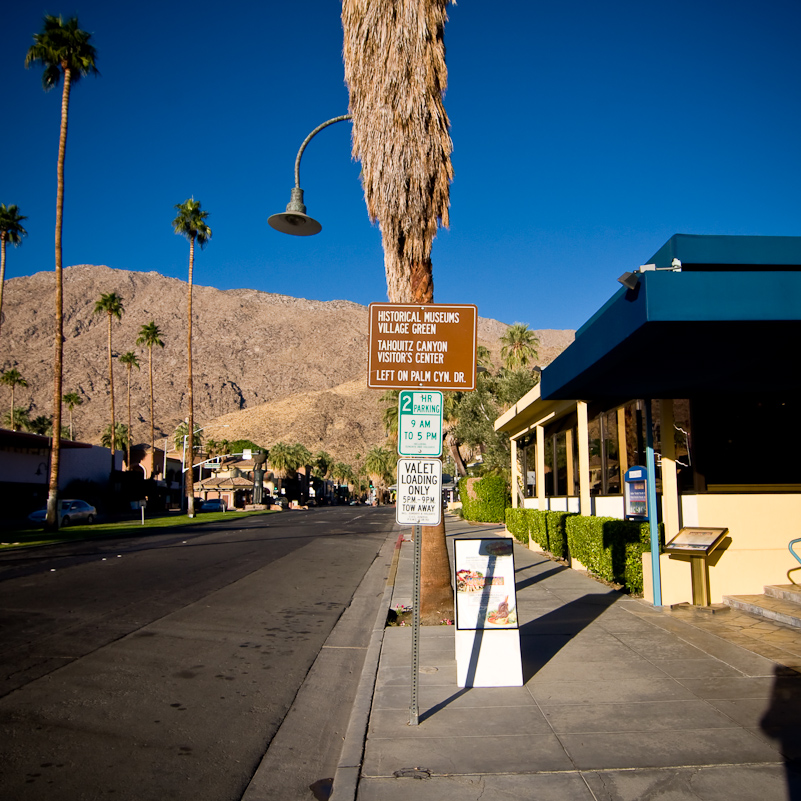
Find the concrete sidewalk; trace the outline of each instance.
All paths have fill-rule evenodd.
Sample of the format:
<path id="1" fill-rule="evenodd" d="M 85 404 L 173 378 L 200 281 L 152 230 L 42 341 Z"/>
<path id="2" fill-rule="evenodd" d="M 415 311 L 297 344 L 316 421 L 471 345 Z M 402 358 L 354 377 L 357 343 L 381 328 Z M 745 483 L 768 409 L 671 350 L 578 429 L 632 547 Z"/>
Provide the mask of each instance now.
<path id="1" fill-rule="evenodd" d="M 458 689 L 452 626 L 422 628 L 421 634 L 419 726 L 408 726 L 411 691 L 411 627 L 389 627 L 384 634 L 357 794 L 358 801 L 448 801 L 452 799 L 535 799 L 539 801 L 638 801 L 645 799 L 710 801 L 801 800 L 801 777 L 789 761 L 801 758 L 801 677 L 795 671 L 565 567 L 517 544 L 515 551 L 524 687 Z M 413 544 L 406 539 L 401 547 L 391 606 L 411 603 Z M 448 517 L 448 537 L 505 536 L 503 526 L 476 526 Z"/>

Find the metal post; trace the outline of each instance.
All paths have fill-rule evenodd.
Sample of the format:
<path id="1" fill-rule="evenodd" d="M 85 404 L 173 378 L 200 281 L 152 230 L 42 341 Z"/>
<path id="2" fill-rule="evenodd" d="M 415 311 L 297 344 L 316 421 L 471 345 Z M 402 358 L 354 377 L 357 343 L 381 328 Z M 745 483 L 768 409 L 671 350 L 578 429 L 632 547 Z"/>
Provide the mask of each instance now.
<path id="1" fill-rule="evenodd" d="M 656 476 L 651 403 L 651 399 L 646 399 L 644 404 L 645 408 L 646 450 L 646 465 L 648 477 L 647 484 L 647 494 L 651 549 L 652 574 L 654 606 L 662 607 L 661 580 L 660 550 L 655 480 Z"/>
<path id="2" fill-rule="evenodd" d="M 414 525 L 414 562 L 413 591 L 412 662 L 411 691 L 411 701 L 409 725 L 418 725 L 419 719 L 418 684 L 420 641 L 420 614 L 421 574 L 422 526 Z"/>

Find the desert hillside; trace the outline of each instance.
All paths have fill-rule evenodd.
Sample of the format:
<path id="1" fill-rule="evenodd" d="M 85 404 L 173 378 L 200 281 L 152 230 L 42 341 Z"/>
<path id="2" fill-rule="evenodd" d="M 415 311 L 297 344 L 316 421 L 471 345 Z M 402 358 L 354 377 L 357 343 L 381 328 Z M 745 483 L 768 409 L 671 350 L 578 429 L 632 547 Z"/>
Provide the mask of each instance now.
<path id="1" fill-rule="evenodd" d="M 244 289 L 224 290 L 195 285 L 193 293 L 193 352 L 195 421 L 216 439 L 249 438 L 268 447 L 276 441 L 300 442 L 313 450 L 324 448 L 345 462 L 384 440 L 378 391 L 366 388 L 368 308 L 348 301 L 314 301 Z M 114 354 L 135 351 L 141 367 L 131 373 L 134 442 L 149 441 L 147 349 L 134 344 L 141 326 L 153 320 L 161 330 L 165 347 L 153 350 L 156 437 L 167 437 L 186 415 L 186 283 L 154 272 L 143 273 L 113 269 L 106 266 L 78 265 L 64 270 L 64 393 L 76 391 L 84 401 L 74 412 L 76 438 L 97 444 L 109 418 L 107 354 L 107 316 L 94 314 L 94 304 L 104 294 L 115 292 L 122 297 L 125 311 L 121 320 L 113 323 Z M 6 281 L 0 342 L 0 370 L 16 367 L 29 384 L 15 391 L 15 405 L 29 408 L 31 417 L 52 413 L 52 374 L 54 279 L 52 271 Z M 572 341 L 573 331 L 537 331 L 541 365 L 547 364 Z M 499 365 L 499 339 L 508 326 L 496 320 L 479 318 L 479 344 L 486 345 Z M 127 421 L 127 381 L 125 367 L 115 363 L 115 406 L 118 421 Z M 9 389 L 1 388 L 0 407 L 5 410 L 10 402 Z"/>

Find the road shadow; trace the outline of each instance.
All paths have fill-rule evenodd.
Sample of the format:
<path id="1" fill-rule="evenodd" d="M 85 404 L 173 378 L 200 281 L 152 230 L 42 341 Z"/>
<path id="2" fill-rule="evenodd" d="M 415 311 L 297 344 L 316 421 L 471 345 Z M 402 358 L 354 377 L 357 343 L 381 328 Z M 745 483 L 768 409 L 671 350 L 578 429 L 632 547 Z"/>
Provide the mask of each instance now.
<path id="1" fill-rule="evenodd" d="M 523 676 L 525 684 L 566 645 L 625 594 L 613 590 L 602 594 L 587 594 L 531 621 L 520 627 Z M 564 568 L 554 568 L 554 572 L 561 572 Z M 548 574 L 534 578 L 539 579 Z"/>
<path id="2" fill-rule="evenodd" d="M 787 780 L 788 798 L 792 801 L 801 801 L 801 713 L 801 674 L 790 668 L 777 664 L 774 668 L 774 684 L 772 689 L 770 705 L 760 722 L 761 729 L 770 738 L 778 741 L 780 751 L 784 760 Z"/>

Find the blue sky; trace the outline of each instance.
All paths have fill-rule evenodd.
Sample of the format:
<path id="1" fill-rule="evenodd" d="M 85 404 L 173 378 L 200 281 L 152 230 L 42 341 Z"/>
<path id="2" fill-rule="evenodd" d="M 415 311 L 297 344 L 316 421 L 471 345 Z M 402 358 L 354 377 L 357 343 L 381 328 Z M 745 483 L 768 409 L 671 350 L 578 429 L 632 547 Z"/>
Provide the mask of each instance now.
<path id="1" fill-rule="evenodd" d="M 577 328 L 618 289 L 617 276 L 642 264 L 674 233 L 774 235 L 801 235 L 800 51 L 798 40 L 801 6 L 796 0 L 629 2 L 554 2 L 462 0 L 450 10 L 445 35 L 450 82 L 445 98 L 454 143 L 450 230 L 439 232 L 433 251 L 436 302 L 477 304 L 481 316 L 543 328 Z M 44 13 L 78 14 L 81 27 L 92 32 L 102 78 L 85 78 L 72 92 L 66 174 L 64 264 L 100 264 L 186 279 L 189 246 L 172 232 L 173 206 L 193 195 L 208 211 L 214 239 L 195 261 L 195 283 L 226 289 L 241 287 L 323 300 L 343 298 L 364 304 L 387 299 L 380 234 L 367 217 L 357 164 L 350 157 L 350 123 L 340 123 L 321 132 L 306 149 L 300 172 L 309 212 L 323 224 L 322 234 L 301 239 L 269 229 L 266 217 L 285 208 L 293 182 L 294 158 L 303 139 L 318 123 L 347 111 L 339 3 L 329 0 L 303 2 L 104 2 L 86 0 L 67 7 L 18 2 L 4 11 L 0 35 L 2 86 L 0 202 L 20 206 L 29 235 L 21 248 L 9 248 L 6 278 L 52 269 L 60 90 L 42 92 L 40 68 L 24 70 L 24 57 Z"/>

